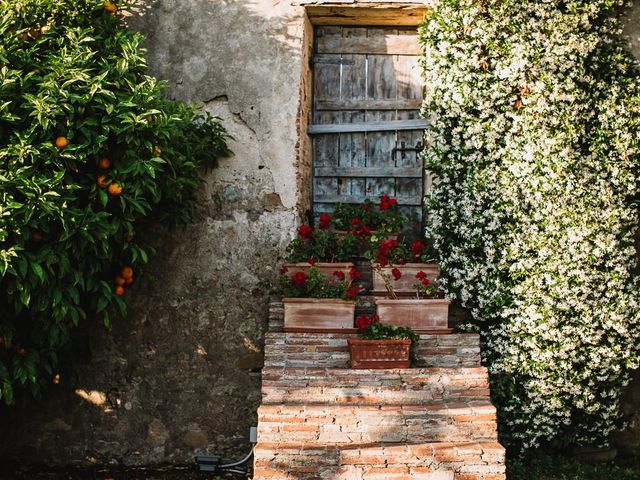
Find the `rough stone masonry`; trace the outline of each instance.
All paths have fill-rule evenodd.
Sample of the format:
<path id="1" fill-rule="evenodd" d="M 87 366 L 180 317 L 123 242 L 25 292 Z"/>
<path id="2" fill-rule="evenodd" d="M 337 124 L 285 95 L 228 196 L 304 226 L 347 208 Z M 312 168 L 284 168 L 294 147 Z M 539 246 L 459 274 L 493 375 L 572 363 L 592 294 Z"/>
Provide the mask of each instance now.
<path id="1" fill-rule="evenodd" d="M 235 139 L 231 145 L 235 155 L 220 162 L 220 167 L 210 172 L 201 196 L 204 217 L 186 230 L 160 240 L 159 251 L 142 280 L 129 292 L 130 315 L 106 332 L 98 323 L 83 330 L 91 352 L 73 373 L 62 373 L 61 382 L 43 402 L 13 409 L 11 416 L 0 420 L 1 438 L 0 459 L 11 455 L 51 463 L 101 463 L 150 464 L 160 462 L 190 462 L 194 452 L 210 451 L 231 459 L 247 452 L 249 427 L 257 422 L 256 411 L 260 401 L 260 373 L 269 302 L 258 281 L 269 276 L 307 206 L 309 184 L 299 167 L 310 159 L 301 157 L 297 132 L 306 57 L 304 8 L 285 0 L 143 0 L 127 23 L 147 35 L 148 61 L 153 74 L 168 81 L 169 93 L 178 99 L 205 102 L 208 111 L 220 116 Z M 620 437 L 625 445 L 640 451 L 640 379 L 630 391 L 625 407 L 632 420 L 632 428 Z M 640 59 L 640 0 L 629 13 L 627 31 L 634 51 Z"/>

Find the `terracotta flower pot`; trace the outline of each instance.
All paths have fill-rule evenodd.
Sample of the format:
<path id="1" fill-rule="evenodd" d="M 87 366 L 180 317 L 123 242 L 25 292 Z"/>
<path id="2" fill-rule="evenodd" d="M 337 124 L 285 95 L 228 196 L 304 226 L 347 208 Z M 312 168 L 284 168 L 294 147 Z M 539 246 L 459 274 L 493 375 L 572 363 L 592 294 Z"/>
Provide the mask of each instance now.
<path id="1" fill-rule="evenodd" d="M 390 277 L 394 291 L 398 294 L 410 294 L 415 296 L 415 290 L 412 285 L 421 282 L 416 278 L 416 274 L 421 271 L 425 272 L 431 284 L 437 284 L 437 280 L 440 274 L 439 265 L 435 263 L 409 263 L 402 265 L 392 265 L 382 268 L 383 273 Z M 384 280 L 380 274 L 374 270 L 373 273 L 372 293 L 375 295 L 387 295 Z M 391 272 L 393 268 L 397 268 L 401 271 L 402 275 L 398 280 L 394 280 Z"/>
<path id="2" fill-rule="evenodd" d="M 343 272 L 347 279 L 350 269 L 354 267 L 354 264 L 349 262 L 336 263 L 322 262 L 318 262 L 314 264 L 322 274 L 327 277 L 331 277 L 334 271 L 338 270 Z M 287 274 L 290 278 L 297 272 L 303 271 L 307 274 L 311 266 L 308 262 L 300 262 L 298 263 L 285 263 L 282 265 L 288 269 Z"/>
<path id="3" fill-rule="evenodd" d="M 395 325 L 410 327 L 417 333 L 427 333 L 436 330 L 441 330 L 448 331 L 448 312 L 450 301 L 445 299 L 412 299 L 408 298 L 390 299 L 384 299 L 378 298 L 376 301 L 378 315 L 383 323 L 391 323 Z"/>
<path id="4" fill-rule="evenodd" d="M 283 331 L 288 332 L 315 332 L 319 331 L 328 332 L 350 332 L 354 331 L 355 302 L 336 299 L 292 298 L 283 298 L 282 302 L 284 306 L 284 322 Z"/>
<path id="5" fill-rule="evenodd" d="M 348 340 L 351 362 L 351 367 L 355 369 L 368 368 L 374 369 L 393 368 L 410 368 L 410 352 L 411 342 L 409 339 L 397 340 L 352 340 Z"/>

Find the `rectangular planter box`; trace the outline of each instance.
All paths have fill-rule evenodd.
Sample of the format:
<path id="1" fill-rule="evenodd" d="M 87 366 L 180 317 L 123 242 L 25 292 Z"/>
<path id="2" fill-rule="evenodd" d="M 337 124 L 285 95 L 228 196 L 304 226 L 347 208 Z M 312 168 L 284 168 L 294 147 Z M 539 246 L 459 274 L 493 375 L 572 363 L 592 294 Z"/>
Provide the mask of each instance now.
<path id="1" fill-rule="evenodd" d="M 352 340 L 348 340 L 350 353 L 351 367 L 356 369 L 410 368 L 410 353 L 411 341 L 407 339 L 403 340 Z"/>
<path id="2" fill-rule="evenodd" d="M 321 332 L 327 332 L 354 331 L 354 326 L 355 302 L 335 299 L 291 298 L 283 298 L 282 302 L 284 306 L 284 321 L 283 330 L 286 332 L 298 331 Z"/>
<path id="3" fill-rule="evenodd" d="M 402 265 L 393 265 L 382 268 L 382 271 L 390 277 L 394 291 L 398 294 L 415 294 L 414 284 L 420 281 L 415 277 L 418 272 L 422 271 L 426 273 L 427 277 L 432 284 L 436 284 L 440 273 L 439 264 L 435 263 L 409 263 Z M 382 276 L 374 270 L 372 288 L 374 295 L 386 295 L 387 293 Z M 402 273 L 401 279 L 394 280 L 391 271 L 394 268 L 398 268 Z"/>
<path id="4" fill-rule="evenodd" d="M 407 298 L 391 299 L 381 299 L 376 299 L 377 311 L 382 323 L 386 323 L 410 327 L 417 333 L 426 333 L 441 329 L 448 330 L 448 313 L 450 301 L 445 299 L 411 299 Z"/>
<path id="5" fill-rule="evenodd" d="M 348 276 L 350 269 L 354 267 L 354 264 L 350 262 L 337 263 L 317 262 L 315 265 L 322 274 L 326 277 L 332 276 L 334 271 L 338 270 L 343 272 L 346 278 L 350 278 Z M 298 263 L 284 263 L 283 266 L 287 267 L 287 274 L 290 278 L 297 272 L 304 271 L 306 274 L 312 265 L 304 261 Z"/>

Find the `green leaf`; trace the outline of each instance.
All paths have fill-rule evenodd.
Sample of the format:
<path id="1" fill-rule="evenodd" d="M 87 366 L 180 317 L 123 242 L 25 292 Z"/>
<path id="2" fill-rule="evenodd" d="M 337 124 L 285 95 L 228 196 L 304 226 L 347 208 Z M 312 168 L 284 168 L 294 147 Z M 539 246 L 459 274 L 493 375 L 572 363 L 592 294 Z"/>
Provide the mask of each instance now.
<path id="1" fill-rule="evenodd" d="M 99 188 L 98 192 L 100 199 L 100 201 L 103 207 L 107 207 L 106 206 L 109 200 L 108 194 L 103 190 Z"/>
<path id="2" fill-rule="evenodd" d="M 31 267 L 34 272 L 42 283 L 44 283 L 45 279 L 45 273 L 43 269 L 41 268 L 39 264 L 35 263 L 31 263 Z"/>

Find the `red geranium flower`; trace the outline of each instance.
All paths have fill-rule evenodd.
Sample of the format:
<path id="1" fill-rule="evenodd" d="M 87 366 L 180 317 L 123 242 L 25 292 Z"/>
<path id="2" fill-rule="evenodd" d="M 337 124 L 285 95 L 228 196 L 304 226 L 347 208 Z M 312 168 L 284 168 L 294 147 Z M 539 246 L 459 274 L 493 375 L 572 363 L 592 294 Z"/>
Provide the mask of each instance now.
<path id="1" fill-rule="evenodd" d="M 333 276 L 341 280 L 344 280 L 345 278 L 345 274 L 344 272 L 340 270 L 337 270 L 333 272 Z"/>
<path id="2" fill-rule="evenodd" d="M 362 237 L 372 236 L 371 235 L 371 230 L 368 226 L 364 225 L 357 230 L 357 234 Z"/>
<path id="3" fill-rule="evenodd" d="M 411 245 L 411 250 L 412 254 L 416 255 L 420 255 L 424 250 L 425 249 L 425 245 L 419 240 L 415 240 Z"/>
<path id="4" fill-rule="evenodd" d="M 318 262 L 313 258 L 309 258 L 306 262 L 313 266 L 314 265 Z"/>
<path id="5" fill-rule="evenodd" d="M 331 217 L 328 214 L 324 213 L 320 215 L 319 220 L 319 228 L 322 229 L 328 229 L 330 226 L 332 221 Z"/>
<path id="6" fill-rule="evenodd" d="M 284 265 L 280 268 L 279 273 L 282 275 L 286 274 L 288 271 L 288 267 Z"/>
<path id="7" fill-rule="evenodd" d="M 392 274 L 395 280 L 399 280 L 402 276 L 402 272 L 397 268 L 393 268 L 391 271 Z"/>
<path id="8" fill-rule="evenodd" d="M 380 197 L 380 202 L 379 207 L 381 211 L 383 211 L 387 210 L 396 205 L 397 205 L 397 200 L 394 198 L 392 198 L 387 195 L 384 195 Z"/>
<path id="9" fill-rule="evenodd" d="M 313 236 L 313 228 L 308 225 L 301 225 L 298 230 L 298 234 L 301 239 L 311 239 Z"/>
<path id="10" fill-rule="evenodd" d="M 352 267 L 349 272 L 349 278 L 353 280 L 356 280 L 361 278 L 361 273 L 354 267 Z"/>
<path id="11" fill-rule="evenodd" d="M 399 246 L 399 242 L 396 240 L 382 240 L 379 247 L 378 254 L 380 255 L 387 256 L 390 254 L 391 250 L 396 248 Z"/>
<path id="12" fill-rule="evenodd" d="M 352 226 L 356 227 L 360 225 L 362 223 L 360 219 L 358 218 L 353 218 L 351 221 Z"/>
<path id="13" fill-rule="evenodd" d="M 359 286 L 354 284 L 350 285 L 345 293 L 345 296 L 349 299 L 355 299 L 360 292 L 361 290 Z"/>
<path id="14" fill-rule="evenodd" d="M 299 287 L 304 287 L 306 284 L 307 278 L 305 272 L 301 271 L 300 271 L 298 272 L 297 272 L 293 275 L 292 280 L 293 284 Z"/>
<path id="15" fill-rule="evenodd" d="M 416 278 L 420 280 L 427 278 L 427 274 L 423 271 L 420 271 L 416 273 Z"/>
<path id="16" fill-rule="evenodd" d="M 366 329 L 367 325 L 366 326 L 367 320 L 367 318 L 363 313 L 356 318 L 355 322 L 357 327 L 360 331 L 364 331 Z"/>
<path id="17" fill-rule="evenodd" d="M 379 252 L 378 251 L 377 260 L 378 264 L 383 267 L 387 266 L 389 262 L 387 257 Z"/>
<path id="18" fill-rule="evenodd" d="M 425 279 L 422 279 L 421 283 L 426 286 L 430 283 L 428 278 L 423 278 Z"/>
<path id="19" fill-rule="evenodd" d="M 365 316 L 367 315 L 361 314 L 356 319 L 356 325 L 361 332 L 363 332 L 369 326 L 375 323 L 379 322 L 379 317 L 378 315 L 374 315 L 370 317 Z"/>

